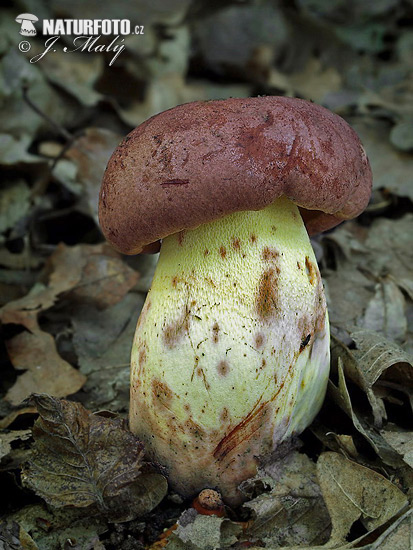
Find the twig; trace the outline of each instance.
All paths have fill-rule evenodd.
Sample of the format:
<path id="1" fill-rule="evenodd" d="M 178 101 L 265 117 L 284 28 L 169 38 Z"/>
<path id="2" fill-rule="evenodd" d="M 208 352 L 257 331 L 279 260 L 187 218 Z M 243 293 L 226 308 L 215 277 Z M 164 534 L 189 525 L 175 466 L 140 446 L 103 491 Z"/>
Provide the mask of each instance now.
<path id="1" fill-rule="evenodd" d="M 74 135 L 69 132 L 65 128 L 58 124 L 53 120 L 45 113 L 29 98 L 28 94 L 29 86 L 26 84 L 22 86 L 22 92 L 24 101 L 29 105 L 29 107 L 45 120 L 66 140 L 71 143 L 74 139 Z"/>

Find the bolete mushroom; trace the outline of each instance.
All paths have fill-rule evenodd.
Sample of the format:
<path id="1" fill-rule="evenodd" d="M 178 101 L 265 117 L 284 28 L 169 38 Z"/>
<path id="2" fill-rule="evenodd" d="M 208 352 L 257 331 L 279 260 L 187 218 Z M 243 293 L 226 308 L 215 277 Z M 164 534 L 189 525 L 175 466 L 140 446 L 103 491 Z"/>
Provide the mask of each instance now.
<path id="1" fill-rule="evenodd" d="M 280 97 L 261 97 L 184 104 L 154 116 L 132 131 L 113 153 L 105 173 L 100 196 L 100 222 L 106 238 L 122 253 L 135 254 L 162 239 L 161 253 L 152 284 L 138 322 L 132 350 L 130 429 L 144 440 L 149 455 L 168 468 L 170 485 L 187 497 L 205 488 L 217 488 L 231 505 L 240 501 L 237 484 L 255 474 L 259 458 L 268 455 L 280 443 L 308 427 L 323 402 L 329 370 L 329 325 L 321 278 L 308 234 L 325 230 L 361 213 L 368 203 L 371 190 L 371 169 L 357 135 L 344 120 L 320 106 L 302 100 Z"/>
<path id="2" fill-rule="evenodd" d="M 31 14 L 21 14 L 16 17 L 15 21 L 21 24 L 21 27 L 19 33 L 24 36 L 35 36 L 37 33 L 36 29 L 33 23 L 38 21 L 38 19 L 35 15 Z"/>

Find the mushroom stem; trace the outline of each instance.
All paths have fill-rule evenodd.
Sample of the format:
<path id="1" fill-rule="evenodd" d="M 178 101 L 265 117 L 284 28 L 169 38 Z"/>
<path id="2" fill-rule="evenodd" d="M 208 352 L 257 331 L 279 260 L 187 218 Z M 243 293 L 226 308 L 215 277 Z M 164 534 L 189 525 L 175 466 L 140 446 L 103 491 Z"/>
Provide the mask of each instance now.
<path id="1" fill-rule="evenodd" d="M 268 454 L 281 442 L 309 425 L 321 406 L 325 392 L 329 367 L 329 326 L 322 283 L 315 257 L 305 228 L 297 207 L 283 196 L 264 210 L 235 213 L 192 230 L 183 231 L 164 239 L 156 272 L 137 326 L 132 352 L 130 426 L 144 441 L 150 456 L 168 468 L 171 486 L 188 497 L 206 487 L 218 487 L 227 503 L 235 504 L 241 499 L 236 485 L 256 473 L 257 457 Z"/>

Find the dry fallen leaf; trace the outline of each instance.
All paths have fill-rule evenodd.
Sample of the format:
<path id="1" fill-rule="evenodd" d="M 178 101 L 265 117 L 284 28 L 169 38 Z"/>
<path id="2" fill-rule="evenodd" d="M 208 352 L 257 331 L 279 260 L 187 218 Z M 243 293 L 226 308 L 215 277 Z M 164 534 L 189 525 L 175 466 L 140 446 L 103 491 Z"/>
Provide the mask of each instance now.
<path id="1" fill-rule="evenodd" d="M 26 429 L 27 430 L 9 430 L 0 432 L 0 464 L 4 458 L 7 458 L 9 454 L 12 450 L 12 445 L 17 442 L 21 441 L 25 441 L 31 437 L 31 431 Z"/>
<path id="2" fill-rule="evenodd" d="M 86 128 L 82 136 L 76 139 L 71 146 L 65 153 L 64 157 L 73 163 L 76 174 L 74 179 L 77 184 L 81 186 L 79 191 L 80 199 L 79 208 L 87 214 L 92 216 L 98 226 L 98 200 L 101 181 L 108 161 L 113 151 L 121 141 L 122 137 L 108 129 L 100 128 Z M 59 162 L 55 171 L 59 180 Z"/>
<path id="3" fill-rule="evenodd" d="M 103 60 L 101 56 L 82 56 L 80 52 L 73 51 L 71 56 L 65 55 L 65 52 L 57 50 L 53 57 L 45 56 L 42 60 L 42 69 L 48 80 L 57 86 L 62 88 L 69 94 L 73 95 L 81 104 L 88 106 L 94 106 L 101 99 L 101 95 L 94 90 L 94 85 L 99 76 L 102 71 L 103 65 Z"/>
<path id="4" fill-rule="evenodd" d="M 317 464 L 317 474 L 322 492 L 330 514 L 333 527 L 330 540 L 328 544 L 333 545 L 344 541 L 351 527 L 356 520 L 360 519 L 369 531 L 382 525 L 404 509 L 408 503 L 407 497 L 394 485 L 380 474 L 345 458 L 337 453 L 328 452 L 320 455 Z"/>
<path id="5" fill-rule="evenodd" d="M 288 91 L 292 91 L 300 97 L 313 101 L 323 103 L 325 96 L 329 93 L 333 93 L 339 90 L 342 83 L 342 78 L 340 73 L 336 68 L 329 66 L 323 66 L 323 63 L 317 57 L 310 57 L 307 61 L 306 65 L 302 71 L 288 75 L 283 75 L 288 84 Z M 277 85 L 278 81 L 272 82 L 270 76 L 269 84 Z"/>
<path id="6" fill-rule="evenodd" d="M 14 368 L 27 371 L 19 377 L 7 393 L 6 398 L 10 403 L 16 405 L 33 392 L 45 392 L 60 397 L 76 393 L 84 384 L 86 380 L 85 376 L 72 366 L 59 355 L 52 335 L 40 329 L 37 319 L 39 313 L 52 307 L 63 293 L 73 302 L 87 303 L 103 309 L 118 303 L 137 282 L 139 274 L 122 261 L 119 255 L 106 243 L 94 245 L 81 244 L 71 247 L 60 244 L 49 259 L 46 271 L 49 275 L 47 286 L 37 283 L 26 296 L 5 305 L 0 311 L 0 318 L 4 325 L 8 323 L 22 325 L 29 332 L 22 332 L 5 343 Z"/>
<path id="7" fill-rule="evenodd" d="M 16 522 L 12 521 L 13 522 L 4 522 L 0 524 L 0 550 L 39 550 L 38 547 L 29 534 Z"/>
<path id="8" fill-rule="evenodd" d="M 27 295 L 19 299 L 7 303 L 4 307 L 0 309 L 0 319 L 3 324 L 12 324 L 21 325 L 30 331 L 34 331 L 39 330 L 37 319 L 37 314 L 50 307 L 54 304 L 56 297 L 55 292 L 47 287 L 40 283 L 36 283 L 31 289 Z"/>
<path id="9" fill-rule="evenodd" d="M 413 431 L 406 431 L 399 429 L 394 425 L 391 430 L 389 426 L 381 431 L 381 434 L 384 438 L 396 451 L 400 453 L 406 463 L 413 469 Z"/>
<path id="10" fill-rule="evenodd" d="M 328 268 L 323 271 L 323 277 L 327 290 L 327 299 L 333 331 L 339 328 L 350 329 L 355 326 L 377 330 L 389 338 L 394 338 L 406 348 L 406 331 L 408 327 L 408 308 L 411 303 L 408 297 L 413 298 L 413 287 L 411 279 L 413 260 L 411 241 L 413 226 L 413 215 L 409 213 L 397 219 L 390 219 L 383 217 L 374 220 L 368 229 L 354 222 L 346 222 L 322 238 L 322 242 L 334 257 L 335 269 Z"/>
<path id="11" fill-rule="evenodd" d="M 28 215 L 30 207 L 30 190 L 26 183 L 22 180 L 18 180 L 12 184 L 3 182 L 0 191 L 0 235 L 8 229 L 12 229 L 24 216 Z"/>
<path id="12" fill-rule="evenodd" d="M 383 388 L 387 380 L 391 380 L 391 384 L 403 388 L 406 393 L 412 392 L 413 380 L 413 359 L 401 348 L 397 344 L 370 330 L 354 330 L 350 334 L 357 347 L 351 350 L 342 342 L 333 336 L 332 341 L 332 360 L 334 365 L 340 359 L 346 376 L 365 392 L 371 406 L 374 418 L 374 425 L 380 428 L 387 416 L 383 398 Z"/>
<path id="13" fill-rule="evenodd" d="M 331 524 L 316 477 L 316 466 L 312 460 L 303 454 L 293 451 L 282 458 L 278 458 L 265 466 L 265 472 L 260 472 L 256 477 L 241 484 L 241 490 L 251 492 L 254 486 L 260 483 L 270 490 L 245 503 L 244 507 L 253 511 L 253 515 L 246 532 L 249 541 L 263 541 L 267 547 L 322 544 L 328 540 Z"/>
<path id="14" fill-rule="evenodd" d="M 151 116 L 182 103 L 202 100 L 221 99 L 231 97 L 248 97 L 251 92 L 250 86 L 243 84 L 230 84 L 212 83 L 209 81 L 188 81 L 181 75 L 173 73 L 166 73 L 151 81 L 148 85 L 145 95 L 144 101 L 132 101 L 127 109 L 123 108 L 119 108 L 119 116 L 125 123 L 131 126 L 137 126 Z"/>
<path id="15" fill-rule="evenodd" d="M 366 393 L 373 410 L 375 425 L 381 428 L 382 420 L 386 418 L 385 408 L 380 391 L 387 385 L 393 386 L 405 393 L 412 399 L 413 395 L 413 358 L 400 347 L 397 343 L 387 339 L 377 333 L 367 330 L 357 330 L 352 332 L 351 336 L 357 347 L 352 353 L 363 380 L 362 388 Z"/>
<path id="16" fill-rule="evenodd" d="M 4 429 L 8 428 L 18 418 L 23 415 L 32 415 L 37 414 L 37 409 L 33 406 L 26 406 L 18 409 L 15 409 L 6 416 L 0 420 L 0 429 Z"/>
<path id="17" fill-rule="evenodd" d="M 225 518 L 220 518 L 216 516 L 209 516 L 197 514 L 197 512 L 192 508 L 185 511 L 179 519 L 177 528 L 168 539 L 167 548 L 171 550 L 214 550 L 218 548 L 228 548 L 237 542 L 237 537 L 242 531 L 241 526 Z"/>
<path id="18" fill-rule="evenodd" d="M 413 197 L 413 189 L 411 183 L 413 164 L 412 155 L 396 150 L 390 142 L 390 137 L 391 125 L 385 119 L 363 117 L 362 119 L 354 120 L 351 124 L 360 137 L 366 150 L 368 156 L 372 167 L 374 188 L 385 188 L 399 196 Z"/>
<path id="19" fill-rule="evenodd" d="M 134 25 L 144 25 L 144 34 L 124 36 L 126 49 L 111 67 L 111 52 L 63 55 L 63 44 L 72 50 L 70 35 L 59 38 L 57 50 L 35 65 L 28 62 L 42 47 L 41 37 L 33 38 L 31 54 L 18 52 L 19 31 L 11 1 L 0 17 L 0 95 L 2 101 L 0 155 L 7 179 L 0 186 L 0 307 L 15 300 L 1 312 L 8 347 L 16 367 L 26 365 L 26 371 L 11 369 L 3 346 L 2 396 L 6 395 L 15 377 L 25 393 L 36 380 L 56 386 L 37 387 L 37 391 L 73 393 L 69 369 L 65 384 L 58 372 L 64 358 L 88 378 L 75 398 L 91 409 L 127 410 L 129 357 L 137 316 L 152 276 L 143 264 L 156 261 L 154 256 L 129 257 L 127 264 L 142 274 L 137 284 L 132 285 L 135 274 L 123 269 L 114 255 L 96 249 L 59 246 L 50 262 L 47 258 L 60 240 L 74 245 L 98 239 L 97 196 L 106 161 L 123 134 L 155 113 L 187 101 L 267 94 L 294 96 L 315 101 L 352 120 L 370 158 L 374 174 L 374 195 L 365 215 L 353 223 L 344 223 L 316 242 L 324 244 L 320 265 L 327 285 L 332 331 L 344 344 L 336 347 L 329 394 L 317 421 L 319 441 L 314 440 L 315 426 L 303 433 L 301 452 L 316 460 L 323 448 L 334 451 L 382 473 L 412 496 L 413 478 L 409 399 L 413 405 L 411 366 L 402 351 L 413 353 L 412 200 L 413 148 L 413 96 L 411 2 L 392 0 L 369 2 L 302 0 L 295 2 L 256 1 L 204 2 L 197 0 L 122 1 L 122 15 Z M 29 445 L 28 440 L 13 439 L 34 420 L 23 412 L 16 418 L 8 401 L 0 407 L 7 416 L 0 425 L 10 430 L 0 451 L 12 447 L 1 463 L 0 490 L 7 523 L 0 526 L 0 547 L 47 550 L 90 550 L 148 548 L 156 536 L 176 521 L 185 505 L 176 495 L 146 517 L 121 525 L 111 526 L 103 516 L 90 517 L 90 508 L 54 508 L 37 496 L 35 505 L 27 505 L 28 491 L 2 480 L 20 474 L 9 471 Z M 305 550 L 315 550 L 318 540 L 310 537 L 329 523 L 326 506 L 317 517 L 323 501 L 312 463 L 307 468 L 304 457 L 293 469 L 269 473 L 258 479 L 249 509 L 228 511 L 232 519 L 252 519 L 240 525 L 228 519 L 198 517 L 190 511 L 181 516 L 178 533 L 161 543 L 168 550 L 204 548 L 240 549 L 297 550 L 297 540 L 305 540 Z M 358 519 L 344 541 L 337 543 L 340 550 L 413 550 L 412 511 L 391 520 L 355 541 L 364 528 Z M 155 476 L 142 473 L 137 480 L 106 501 L 108 518 L 124 519 L 131 515 L 130 502 L 141 501 L 143 508 L 152 508 L 162 487 Z M 39 35 L 43 17 L 101 18 L 102 0 L 50 0 L 40 3 L 23 1 L 22 6 L 45 5 L 36 27 Z M 353 329 L 379 333 L 359 343 L 350 338 Z M 105 17 L 110 19 L 119 15 L 119 2 L 105 3 Z M 27 95 L 39 110 L 32 109 L 22 96 L 22 86 L 30 88 Z M 246 529 L 254 531 L 247 542 Z M 39 281 L 28 296 L 21 299 Z"/>
<path id="20" fill-rule="evenodd" d="M 404 284 L 412 280 L 413 249 L 411 239 L 413 228 L 413 214 L 409 213 L 395 220 L 382 217 L 374 221 L 366 236 L 364 243 L 369 253 L 361 255 L 358 259 L 358 265 L 363 269 L 372 273 L 377 277 L 382 277 L 390 274 L 395 282 L 403 289 Z"/>
<path id="21" fill-rule="evenodd" d="M 53 506 L 95 507 L 112 521 L 126 521 L 149 511 L 161 501 L 166 492 L 166 480 L 158 474 L 146 474 L 141 477 L 141 469 L 143 462 L 143 445 L 137 437 L 123 427 L 124 422 L 95 415 L 86 410 L 82 405 L 44 395 L 35 394 L 31 397 L 38 409 L 40 416 L 33 427 L 33 436 L 35 440 L 32 457 L 22 472 L 23 482 Z"/>
<path id="22" fill-rule="evenodd" d="M 58 354 L 53 336 L 39 329 L 32 332 L 22 332 L 6 342 L 6 347 L 13 366 L 18 370 L 26 370 L 23 374 L 17 378 L 16 382 L 8 391 L 5 398 L 13 405 L 17 405 L 35 390 L 53 393 L 55 396 L 61 397 L 72 394 L 79 390 L 86 381 L 86 377 L 73 367 Z"/>
<path id="23" fill-rule="evenodd" d="M 328 393 L 335 403 L 351 420 L 355 428 L 368 442 L 376 453 L 384 463 L 395 467 L 401 465 L 401 460 L 399 456 L 395 451 L 371 425 L 365 417 L 354 410 L 350 394 L 347 386 L 341 357 L 338 358 L 338 382 L 337 387 L 330 379 L 328 385 Z"/>
<path id="24" fill-rule="evenodd" d="M 94 245 L 80 244 L 72 247 L 60 244 L 48 260 L 47 269 L 49 280 L 46 286 L 40 283 L 36 284 L 27 295 L 20 299 L 10 302 L 0 309 L 0 318 L 4 324 L 10 323 L 22 325 L 29 330 L 37 327 L 37 314 L 53 306 L 60 294 L 71 291 L 70 297 L 82 301 L 86 299 L 101 308 L 116 304 L 136 283 L 140 275 L 125 264 L 119 255 L 106 243 Z"/>
<path id="25" fill-rule="evenodd" d="M 404 514 L 390 525 L 386 531 L 379 536 L 375 542 L 365 548 L 365 550 L 412 550 L 413 544 L 412 545 L 413 521 L 413 509 L 410 509 Z"/>
<path id="26" fill-rule="evenodd" d="M 382 334 L 386 337 L 400 343 L 405 341 L 407 326 L 407 319 L 405 314 L 406 306 L 405 299 L 403 294 L 399 287 L 391 277 L 388 276 L 383 278 L 376 284 L 374 296 L 367 305 L 362 323 L 365 328 L 376 332 Z"/>
<path id="27" fill-rule="evenodd" d="M 349 550 L 353 549 L 366 550 L 412 550 L 413 514 L 413 509 L 410 509 L 392 522 L 384 532 L 380 532 L 378 536 L 370 532 L 354 541 L 336 545 L 334 543 L 323 546 L 317 546 L 305 547 L 305 550 L 324 550 L 331 547 L 337 550 Z M 292 546 L 287 547 L 267 547 L 267 550 L 304 550 L 304 547 Z M 249 550 L 261 550 L 261 547 L 249 547 Z M 370 541 L 374 538 L 374 542 Z M 364 542 L 368 543 L 365 546 Z"/>
<path id="28" fill-rule="evenodd" d="M 116 411 L 127 411 L 129 404 L 130 378 L 130 354 L 138 317 L 144 302 L 143 294 L 128 293 L 118 304 L 100 311 L 90 305 L 78 306 L 72 316 L 71 320 L 73 328 L 73 343 L 81 372 L 87 376 L 87 381 L 83 389 L 88 393 L 87 407 L 95 409 L 107 406 Z"/>
<path id="29" fill-rule="evenodd" d="M 15 522 L 35 540 L 40 550 L 96 550 L 89 542 L 108 530 L 107 522 L 101 517 L 91 517 L 86 515 L 84 509 L 78 508 L 53 508 L 40 501 L 35 504 L 25 505 L 9 516 L 11 522 Z M 70 545 L 76 541 L 76 546 Z M 69 539 L 71 543 L 67 544 Z"/>
<path id="30" fill-rule="evenodd" d="M 376 383 L 381 376 L 385 374 L 386 379 L 398 382 L 402 385 L 413 386 L 413 358 L 395 343 L 374 332 L 367 330 L 355 330 L 350 334 L 357 346 L 353 353 L 369 385 Z"/>
<path id="31" fill-rule="evenodd" d="M 51 271 L 49 285 L 57 294 L 64 290 L 68 291 L 67 297 L 82 304 L 92 304 L 101 309 L 111 306 L 120 301 L 131 288 L 135 285 L 139 278 L 139 274 L 128 266 L 114 249 L 106 243 L 94 245 L 81 244 L 71 247 L 60 244 L 49 260 Z"/>

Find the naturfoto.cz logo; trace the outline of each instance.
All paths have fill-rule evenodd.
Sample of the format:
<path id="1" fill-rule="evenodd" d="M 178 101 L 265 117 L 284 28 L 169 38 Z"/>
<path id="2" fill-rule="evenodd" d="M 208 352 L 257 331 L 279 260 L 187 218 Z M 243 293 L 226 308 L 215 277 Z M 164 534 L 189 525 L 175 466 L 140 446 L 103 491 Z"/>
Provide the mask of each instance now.
<path id="1" fill-rule="evenodd" d="M 30 63 L 36 63 L 48 54 L 56 51 L 62 36 L 73 36 L 73 48 L 66 46 L 61 47 L 64 53 L 71 53 L 77 51 L 92 53 L 112 52 L 113 56 L 109 63 L 110 67 L 125 48 L 123 36 L 144 34 L 144 25 L 132 25 L 128 19 L 44 19 L 42 23 L 42 36 L 50 36 L 45 41 L 44 50 L 30 59 Z M 20 34 L 24 36 L 35 36 L 37 32 L 34 23 L 39 20 L 34 14 L 20 14 L 15 21 L 21 24 Z M 25 40 L 19 43 L 19 50 L 25 53 L 31 50 L 31 43 Z M 110 43 L 101 43 L 102 36 L 115 36 Z"/>

